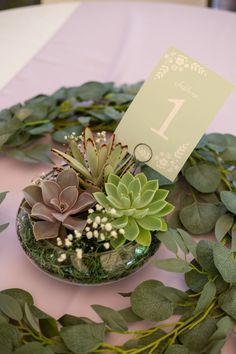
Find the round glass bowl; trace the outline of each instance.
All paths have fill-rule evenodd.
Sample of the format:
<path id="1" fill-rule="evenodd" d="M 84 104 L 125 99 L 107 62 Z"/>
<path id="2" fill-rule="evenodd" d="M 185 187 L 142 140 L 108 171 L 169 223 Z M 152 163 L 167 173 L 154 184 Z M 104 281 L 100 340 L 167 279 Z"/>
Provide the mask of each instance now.
<path id="1" fill-rule="evenodd" d="M 116 281 L 129 275 L 140 269 L 155 253 L 159 247 L 160 243 L 156 236 L 156 233 L 153 233 L 152 241 L 150 247 L 141 246 L 134 242 L 129 242 L 117 250 L 111 250 L 100 253 L 90 253 L 84 254 L 81 260 L 72 255 L 67 251 L 62 251 L 68 255 L 66 259 L 63 263 L 59 263 L 57 259 L 62 252 L 61 248 L 57 247 L 54 243 L 46 240 L 40 241 L 36 241 L 33 232 L 30 216 L 27 210 L 21 205 L 18 211 L 17 218 L 17 231 L 20 242 L 25 252 L 32 261 L 36 265 L 42 270 L 47 273 L 62 280 L 77 284 L 94 285 L 103 284 Z"/>

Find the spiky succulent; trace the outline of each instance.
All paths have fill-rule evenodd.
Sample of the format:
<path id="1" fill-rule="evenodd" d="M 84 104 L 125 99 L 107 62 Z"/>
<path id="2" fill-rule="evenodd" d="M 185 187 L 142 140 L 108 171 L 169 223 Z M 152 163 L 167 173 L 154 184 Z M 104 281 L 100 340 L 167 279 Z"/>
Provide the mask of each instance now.
<path id="1" fill-rule="evenodd" d="M 78 145 L 78 138 L 72 135 L 69 139 L 69 153 L 64 153 L 58 149 L 53 149 L 54 152 L 61 157 L 74 169 L 79 172 L 80 184 L 85 188 L 97 187 L 98 190 L 103 186 L 107 179 L 109 174 L 113 173 L 119 176 L 133 167 L 133 158 L 127 154 L 128 150 L 126 145 L 124 146 L 120 143 L 115 143 L 115 137 L 114 133 L 105 143 L 105 135 L 101 140 L 101 133 L 99 133 L 100 138 L 95 139 L 92 132 L 89 128 L 86 128 L 83 134 L 82 143 Z"/>
<path id="2" fill-rule="evenodd" d="M 132 241 L 134 240 L 138 243 L 145 246 L 149 246 L 151 242 L 151 231 L 167 231 L 167 225 L 163 218 L 172 211 L 174 207 L 165 200 L 168 194 L 168 191 L 163 189 L 159 189 L 158 180 L 153 180 L 147 181 L 146 177 L 142 172 L 134 176 L 129 172 L 127 172 L 121 177 L 110 173 L 106 184 L 105 182 L 105 193 L 101 192 L 95 192 L 94 195 L 98 203 L 106 210 L 106 214 L 111 216 L 112 218 L 111 224 L 113 228 L 124 230 L 123 235 L 119 234 L 118 238 L 111 241 L 113 247 L 118 247 L 123 244 L 127 240 Z"/>
<path id="3" fill-rule="evenodd" d="M 23 189 L 24 196 L 31 209 L 30 214 L 33 220 L 33 230 L 36 240 L 56 238 L 57 236 L 65 234 L 65 229 L 76 230 L 82 231 L 86 224 L 86 220 L 82 219 L 74 215 L 85 211 L 91 207 L 95 202 L 94 198 L 90 193 L 79 190 L 79 181 L 76 173 L 72 168 L 66 169 L 59 173 L 56 180 L 42 180 L 41 185 L 30 185 Z"/>

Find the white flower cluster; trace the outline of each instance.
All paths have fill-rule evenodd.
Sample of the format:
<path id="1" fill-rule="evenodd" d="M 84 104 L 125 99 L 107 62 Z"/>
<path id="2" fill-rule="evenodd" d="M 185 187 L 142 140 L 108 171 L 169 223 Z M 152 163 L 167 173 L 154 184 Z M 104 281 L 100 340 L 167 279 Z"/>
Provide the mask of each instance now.
<path id="1" fill-rule="evenodd" d="M 99 144 L 105 143 L 107 139 L 106 136 L 106 131 L 101 131 L 103 132 L 97 132 L 96 137 L 97 135 L 96 139 L 96 143 Z"/>
<path id="2" fill-rule="evenodd" d="M 125 231 L 124 229 L 117 229 L 113 228 L 111 221 L 111 220 L 117 213 L 116 209 L 114 208 L 108 209 L 110 210 L 105 210 L 100 204 L 96 204 L 95 209 L 89 209 L 88 214 L 89 212 L 89 215 L 87 221 L 87 225 L 85 229 L 85 234 L 88 239 L 95 238 L 99 241 L 106 241 L 103 245 L 106 250 L 110 248 L 110 244 L 109 240 L 112 238 L 116 239 L 119 235 L 124 235 Z M 92 214 L 96 212 L 99 212 L 101 215 L 96 215 L 94 218 Z M 104 216 L 100 216 L 103 214 L 105 214 Z"/>

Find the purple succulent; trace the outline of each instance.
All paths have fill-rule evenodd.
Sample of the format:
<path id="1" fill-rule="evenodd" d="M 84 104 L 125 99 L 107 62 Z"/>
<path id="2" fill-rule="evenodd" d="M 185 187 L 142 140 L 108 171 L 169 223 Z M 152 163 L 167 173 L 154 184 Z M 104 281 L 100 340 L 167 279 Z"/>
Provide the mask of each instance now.
<path id="1" fill-rule="evenodd" d="M 95 200 L 91 193 L 79 190 L 79 181 L 76 172 L 72 169 L 66 169 L 59 173 L 55 181 L 53 180 L 45 180 L 41 182 L 40 186 L 34 185 L 27 186 L 23 191 L 25 199 L 32 209 L 30 214 L 33 219 L 40 220 L 34 222 L 33 227 L 34 237 L 38 240 L 56 238 L 61 232 L 63 227 L 69 229 L 82 231 L 86 224 L 86 220 L 71 215 L 78 214 L 87 210 L 94 205 Z"/>

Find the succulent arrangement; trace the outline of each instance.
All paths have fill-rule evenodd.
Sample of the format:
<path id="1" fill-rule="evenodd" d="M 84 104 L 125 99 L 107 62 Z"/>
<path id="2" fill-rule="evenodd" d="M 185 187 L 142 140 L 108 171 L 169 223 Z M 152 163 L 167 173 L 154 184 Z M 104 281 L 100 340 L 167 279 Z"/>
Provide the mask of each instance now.
<path id="1" fill-rule="evenodd" d="M 83 278 L 83 282 L 96 282 L 98 274 L 107 281 L 114 279 L 107 275 L 112 270 L 116 277 L 129 270 L 133 271 L 154 253 L 159 245 L 157 237 L 157 232 L 167 231 L 167 224 L 164 217 L 173 211 L 173 206 L 165 200 L 169 191 L 160 188 L 157 180 L 148 180 L 137 165 L 132 156 L 128 154 L 128 146 L 115 142 L 115 134 L 108 135 L 104 132 L 93 133 L 88 126 L 81 135 L 71 134 L 67 136 L 67 150 L 64 152 L 53 148 L 54 153 L 63 159 L 64 165 L 57 166 L 47 175 L 37 180 L 23 190 L 24 196 L 24 201 L 19 212 L 18 223 L 18 233 L 23 247 L 33 260 L 46 270 L 65 278 L 80 280 Z"/>
<path id="2" fill-rule="evenodd" d="M 113 133 L 110 138 L 106 139 L 106 132 L 98 133 L 96 140 L 93 136 L 91 129 L 86 128 L 84 132 L 83 136 L 77 137 L 73 134 L 65 137 L 69 140 L 69 149 L 68 153 L 63 153 L 62 151 L 55 149 L 51 149 L 61 157 L 75 170 L 79 173 L 80 182 L 84 188 L 98 187 L 98 189 L 102 187 L 107 179 L 110 173 L 114 173 L 118 176 L 131 169 L 133 165 L 133 158 L 127 154 L 127 146 L 124 146 L 120 143 L 115 144 L 115 136 Z M 78 140 L 82 143 L 78 145 Z"/>

